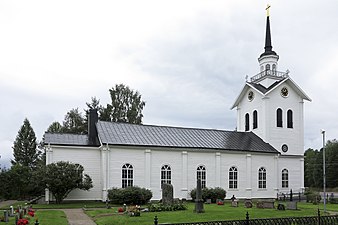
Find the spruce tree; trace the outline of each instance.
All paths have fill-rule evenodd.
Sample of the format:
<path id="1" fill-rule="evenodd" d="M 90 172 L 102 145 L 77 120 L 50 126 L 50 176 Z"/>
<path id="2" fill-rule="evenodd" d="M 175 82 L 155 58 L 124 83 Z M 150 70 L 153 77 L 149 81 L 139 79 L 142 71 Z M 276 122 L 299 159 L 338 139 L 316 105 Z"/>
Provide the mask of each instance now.
<path id="1" fill-rule="evenodd" d="M 26 118 L 23 123 L 23 124 L 18 132 L 16 139 L 12 148 L 13 148 L 13 152 L 14 160 L 11 160 L 12 165 L 17 165 L 17 164 L 31 168 L 35 167 L 39 159 L 40 152 L 37 149 L 37 145 L 36 136 L 34 131 L 30 124 L 29 120 Z"/>

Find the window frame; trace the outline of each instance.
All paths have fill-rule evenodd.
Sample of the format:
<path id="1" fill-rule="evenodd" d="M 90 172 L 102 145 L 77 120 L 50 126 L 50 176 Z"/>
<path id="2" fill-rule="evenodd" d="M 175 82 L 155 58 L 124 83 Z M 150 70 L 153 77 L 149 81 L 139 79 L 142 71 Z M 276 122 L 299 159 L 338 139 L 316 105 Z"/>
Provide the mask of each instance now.
<path id="1" fill-rule="evenodd" d="M 257 129 L 258 127 L 258 114 L 257 110 L 254 110 L 253 113 L 253 129 Z"/>
<path id="2" fill-rule="evenodd" d="M 238 189 L 238 170 L 236 166 L 232 166 L 233 167 L 230 167 L 228 172 L 229 172 L 228 184 L 229 189 Z"/>
<path id="3" fill-rule="evenodd" d="M 265 167 L 260 167 L 258 171 L 258 189 L 266 189 L 267 180 L 266 179 L 266 171 Z"/>
<path id="4" fill-rule="evenodd" d="M 171 184 L 171 180 L 172 174 L 171 166 L 167 164 L 166 164 L 161 167 L 161 186 L 163 183 L 170 184 Z"/>
<path id="5" fill-rule="evenodd" d="M 289 188 L 289 173 L 288 169 L 284 168 L 282 171 L 282 188 Z"/>
<path id="6" fill-rule="evenodd" d="M 290 108 L 287 112 L 287 128 L 293 128 L 293 112 Z"/>
<path id="7" fill-rule="evenodd" d="M 204 188 L 206 187 L 206 167 L 204 165 L 200 165 L 197 167 L 196 174 L 196 179 L 197 181 L 200 177 L 201 183 L 201 187 Z"/>
<path id="8" fill-rule="evenodd" d="M 133 179 L 134 175 L 133 171 L 134 167 L 129 163 L 126 163 L 122 165 L 122 168 L 121 173 L 122 171 L 121 178 L 122 188 L 131 187 L 133 186 Z"/>
<path id="9" fill-rule="evenodd" d="M 280 108 L 279 107 L 276 111 L 276 125 L 277 127 L 281 127 L 282 129 L 283 125 L 283 110 Z"/>
<path id="10" fill-rule="evenodd" d="M 249 113 L 246 113 L 245 116 L 245 131 L 249 131 L 250 129 L 250 118 Z"/>

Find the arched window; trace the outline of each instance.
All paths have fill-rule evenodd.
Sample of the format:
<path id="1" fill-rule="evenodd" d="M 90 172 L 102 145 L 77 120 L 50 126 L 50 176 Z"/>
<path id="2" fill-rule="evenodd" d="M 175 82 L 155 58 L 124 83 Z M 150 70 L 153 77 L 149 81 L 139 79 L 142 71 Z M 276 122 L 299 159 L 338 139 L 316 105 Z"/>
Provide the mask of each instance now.
<path id="1" fill-rule="evenodd" d="M 162 165 L 161 172 L 161 184 L 165 183 L 170 184 L 171 184 L 171 167 L 168 165 L 164 165 L 163 167 Z"/>
<path id="2" fill-rule="evenodd" d="M 238 171 L 236 167 L 231 167 L 229 170 L 229 189 L 237 189 L 238 187 Z"/>
<path id="3" fill-rule="evenodd" d="M 276 75 L 276 64 L 273 64 L 272 67 L 272 71 L 273 75 Z"/>
<path id="4" fill-rule="evenodd" d="M 206 171 L 205 166 L 201 165 L 203 166 L 198 166 L 197 169 L 197 179 L 200 179 L 201 181 L 201 187 L 204 188 L 206 187 Z"/>
<path id="5" fill-rule="evenodd" d="M 287 113 L 287 128 L 293 128 L 293 114 L 292 110 L 288 110 Z"/>
<path id="6" fill-rule="evenodd" d="M 287 169 L 283 169 L 282 172 L 282 188 L 286 188 L 290 187 L 288 185 L 288 179 L 289 181 L 288 176 L 288 171 Z"/>
<path id="7" fill-rule="evenodd" d="M 259 128 L 258 127 L 258 114 L 256 110 L 253 112 L 253 129 Z"/>
<path id="8" fill-rule="evenodd" d="M 127 188 L 125 187 L 133 186 L 133 166 L 127 163 L 122 166 L 122 188 Z"/>
<path id="9" fill-rule="evenodd" d="M 277 121 L 277 127 L 283 127 L 282 114 L 282 109 L 278 108 L 277 111 L 277 117 L 276 115 L 277 119 L 276 117 Z"/>
<path id="10" fill-rule="evenodd" d="M 249 131 L 249 115 L 247 112 L 245 115 L 245 131 Z"/>
<path id="11" fill-rule="evenodd" d="M 266 189 L 266 169 L 264 167 L 260 167 L 262 168 L 259 168 L 258 175 L 258 188 L 261 189 Z"/>
<path id="12" fill-rule="evenodd" d="M 267 71 L 270 70 L 270 64 L 266 64 L 265 70 Z"/>

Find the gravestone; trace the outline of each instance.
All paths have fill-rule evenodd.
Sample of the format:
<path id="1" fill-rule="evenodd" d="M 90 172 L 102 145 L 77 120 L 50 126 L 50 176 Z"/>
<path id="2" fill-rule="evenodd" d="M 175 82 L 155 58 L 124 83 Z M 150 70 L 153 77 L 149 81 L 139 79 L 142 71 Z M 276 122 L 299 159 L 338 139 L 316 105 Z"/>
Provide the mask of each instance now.
<path id="1" fill-rule="evenodd" d="M 284 204 L 279 203 L 277 209 L 280 210 L 284 211 L 285 209 L 285 208 Z"/>
<path id="2" fill-rule="evenodd" d="M 173 194 L 173 186 L 171 184 L 163 183 L 162 186 L 162 203 L 165 205 L 172 205 L 174 201 Z"/>
<path id="3" fill-rule="evenodd" d="M 252 208 L 253 205 L 251 199 L 246 199 L 244 203 L 245 207 L 248 208 Z"/>
<path id="4" fill-rule="evenodd" d="M 231 204 L 232 207 L 238 207 L 238 200 L 236 199 L 232 201 Z"/>
<path id="5" fill-rule="evenodd" d="M 204 210 L 204 208 L 203 202 L 202 195 L 201 180 L 199 179 L 197 179 L 196 197 L 195 202 L 195 207 L 194 212 L 197 213 L 202 213 L 206 212 Z"/>
<path id="6" fill-rule="evenodd" d="M 274 206 L 274 201 L 263 201 L 263 208 L 272 209 L 276 208 Z"/>
<path id="7" fill-rule="evenodd" d="M 7 210 L 4 210 L 4 222 L 9 222 L 9 221 L 8 215 L 9 217 L 8 213 L 9 214 Z"/>
<path id="8" fill-rule="evenodd" d="M 206 204 L 211 204 L 211 199 L 206 199 L 206 203 L 205 201 Z"/>
<path id="9" fill-rule="evenodd" d="M 297 202 L 287 202 L 287 209 L 290 210 L 297 210 Z"/>
<path id="10" fill-rule="evenodd" d="M 10 206 L 10 216 L 13 217 L 14 215 L 14 207 L 12 206 Z"/>

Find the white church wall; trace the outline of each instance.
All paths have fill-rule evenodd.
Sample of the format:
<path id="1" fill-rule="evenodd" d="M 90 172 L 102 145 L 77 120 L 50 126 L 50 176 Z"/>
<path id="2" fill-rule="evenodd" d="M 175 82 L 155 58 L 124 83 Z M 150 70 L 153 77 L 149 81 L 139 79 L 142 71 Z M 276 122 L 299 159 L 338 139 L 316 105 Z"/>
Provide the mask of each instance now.
<path id="1" fill-rule="evenodd" d="M 270 99 L 269 102 L 270 106 L 267 115 L 269 115 L 268 120 L 270 121 L 268 129 L 270 132 L 269 137 L 266 141 L 268 142 L 283 154 L 299 155 L 303 155 L 304 150 L 303 143 L 303 123 L 302 119 L 303 115 L 303 101 L 298 95 L 287 83 L 283 83 L 281 86 L 277 87 L 274 91 L 269 94 Z M 279 107 L 283 110 L 283 127 L 276 127 L 276 112 Z M 293 128 L 287 128 L 287 112 L 290 108 L 293 113 Z M 285 98 L 281 96 L 280 92 L 283 87 L 287 87 L 289 91 L 289 95 Z M 282 144 L 287 144 L 289 148 L 287 153 L 282 153 L 281 148 Z"/>
<path id="2" fill-rule="evenodd" d="M 100 152 L 98 148 L 80 147 L 64 147 L 66 146 L 59 147 L 55 146 L 51 148 L 52 152 L 52 161 L 48 161 L 51 163 L 61 161 L 68 161 L 72 163 L 76 163 L 81 164 L 84 168 L 84 173 L 86 173 L 92 178 L 93 186 L 89 191 L 80 190 L 78 189 L 70 192 L 66 199 L 69 200 L 101 200 L 101 193 L 102 189 L 101 180 L 100 157 Z"/>
<path id="3" fill-rule="evenodd" d="M 291 189 L 292 189 L 294 193 L 298 192 L 302 192 L 304 189 L 304 178 L 303 165 L 302 165 L 304 161 L 303 157 L 289 157 L 285 156 L 285 157 L 281 156 L 279 159 L 279 164 L 278 171 L 280 179 L 279 180 L 279 192 L 282 193 L 289 193 Z M 283 188 L 282 185 L 282 172 L 283 168 L 288 170 L 288 176 L 289 180 L 288 184 L 289 184 L 287 188 Z"/>

